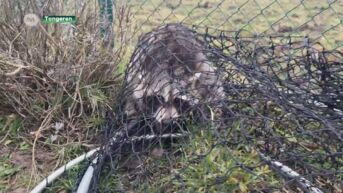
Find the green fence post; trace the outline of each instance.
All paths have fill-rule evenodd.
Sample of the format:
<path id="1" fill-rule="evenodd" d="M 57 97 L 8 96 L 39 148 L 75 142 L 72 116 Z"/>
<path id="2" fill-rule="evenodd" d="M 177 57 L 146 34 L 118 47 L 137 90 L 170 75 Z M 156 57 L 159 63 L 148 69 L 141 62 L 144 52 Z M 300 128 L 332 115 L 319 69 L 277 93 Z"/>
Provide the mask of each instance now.
<path id="1" fill-rule="evenodd" d="M 106 43 L 109 43 L 112 47 L 113 45 L 113 40 L 112 42 L 113 36 L 113 12 L 114 0 L 99 0 L 100 9 L 101 23 L 101 27 L 100 31 L 101 35 L 104 39 Z"/>

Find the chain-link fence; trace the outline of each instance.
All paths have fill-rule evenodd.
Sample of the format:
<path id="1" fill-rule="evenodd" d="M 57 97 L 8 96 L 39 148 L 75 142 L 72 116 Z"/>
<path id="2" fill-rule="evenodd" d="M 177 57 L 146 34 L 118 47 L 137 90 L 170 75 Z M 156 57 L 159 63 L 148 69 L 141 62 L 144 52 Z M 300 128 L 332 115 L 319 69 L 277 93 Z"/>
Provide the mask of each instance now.
<path id="1" fill-rule="evenodd" d="M 118 1 L 116 5 L 120 6 L 122 2 L 130 7 L 133 21 L 138 25 L 138 33 L 146 32 L 154 26 L 172 22 L 180 22 L 188 25 L 205 26 L 212 30 L 210 33 L 217 30 L 232 31 L 237 31 L 244 30 L 251 36 L 265 34 L 263 35 L 279 34 L 308 35 L 315 41 L 319 41 L 332 48 L 338 48 L 342 46 L 342 36 L 339 31 L 342 31 L 342 2 L 338 1 L 308 1 L 286 0 L 264 0 L 260 1 L 256 0 L 236 1 L 237 0 L 205 1 L 174 1 L 174 2 L 154 0 L 148 0 L 146 1 L 132 1 L 124 2 Z"/>
<path id="2" fill-rule="evenodd" d="M 171 2 L 170 1 L 130 1 L 116 6 L 128 7 L 133 26 L 131 40 L 136 43 L 138 36 L 155 28 L 153 32 L 141 36 L 131 59 L 120 98 L 117 102 L 114 115 L 106 129 L 108 142 L 114 136 L 120 143 L 112 141 L 97 159 L 101 159 L 100 164 L 96 164 L 96 174 L 90 191 L 99 191 L 100 168 L 107 167 L 122 186 L 116 186 L 116 191 L 195 192 L 249 192 L 253 191 L 260 192 L 287 191 L 332 192 L 341 191 L 341 174 L 342 112 L 341 99 L 342 89 L 341 54 L 342 40 L 339 32 L 342 27 L 342 3 L 335 1 L 328 2 L 284 1 L 203 1 L 197 2 L 185 1 Z M 110 165 L 103 166 L 107 156 L 114 158 Z M 190 30 L 181 26 L 167 23 L 180 23 L 194 30 L 192 35 Z M 111 191 L 110 187 L 102 186 L 100 191 Z M 198 69 L 196 65 L 207 66 Z M 129 143 L 128 148 L 121 145 Z M 126 168 L 124 173 L 120 172 L 122 168 Z M 197 41 L 203 42 L 199 46 Z"/>
<path id="3" fill-rule="evenodd" d="M 77 135 L 77 128 L 92 127 L 100 128 L 99 132 L 93 131 L 92 141 L 102 148 L 95 149 L 64 166 L 45 179 L 33 192 L 39 192 L 48 184 L 51 192 L 65 190 L 79 192 L 342 192 L 343 159 L 342 154 L 343 130 L 343 59 L 342 49 L 343 41 L 343 1 L 250 0 L 242 1 L 229 0 L 193 1 L 189 0 L 169 1 L 152 0 L 136 1 L 77 1 L 59 1 L 59 5 L 41 1 L 35 5 L 5 2 L 1 6 L 14 7 L 24 13 L 32 11 L 40 16 L 48 14 L 75 14 L 79 19 L 76 25 L 67 29 L 58 25 L 27 29 L 19 19 L 11 24 L 9 19 L 15 17 L 8 14 L 3 18 L 0 29 L 0 69 L 5 78 L 1 84 L 3 106 L 11 107 L 22 116 L 40 123 L 33 145 L 33 153 L 40 144 L 47 145 L 44 136 L 60 136 L 48 143 L 54 145 L 68 142 Z M 69 173 L 69 181 L 52 182 L 60 175 L 82 159 L 88 160 L 84 165 Z M 67 136 L 48 129 L 53 122 L 64 122 Z M 96 125 L 94 119 L 105 116 L 103 122 Z M 33 37 L 42 41 L 27 41 L 24 37 Z M 23 69 L 28 69 L 24 74 L 19 73 Z"/>

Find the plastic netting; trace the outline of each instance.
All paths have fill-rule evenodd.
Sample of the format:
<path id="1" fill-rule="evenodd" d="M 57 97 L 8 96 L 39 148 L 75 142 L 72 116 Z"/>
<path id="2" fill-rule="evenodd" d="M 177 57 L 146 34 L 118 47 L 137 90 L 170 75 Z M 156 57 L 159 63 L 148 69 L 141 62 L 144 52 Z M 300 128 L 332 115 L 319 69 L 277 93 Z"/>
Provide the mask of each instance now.
<path id="1" fill-rule="evenodd" d="M 327 51 L 318 43 L 312 42 L 309 37 L 292 36 L 244 37 L 239 33 L 221 31 L 217 37 L 207 33 L 197 33 L 195 25 L 192 30 L 179 24 L 170 24 L 157 28 L 141 37 L 127 69 L 122 91 L 114 112 L 109 114 L 104 137 L 105 147 L 98 156 L 101 161 L 97 163 L 92 191 L 99 191 L 98 184 L 106 167 L 107 175 L 116 174 L 122 191 L 136 187 L 138 182 L 143 183 L 155 178 L 158 174 L 164 185 L 162 191 L 190 191 L 193 187 L 187 182 L 195 180 L 187 173 L 206 159 L 214 159 L 212 164 L 206 165 L 208 174 L 214 171 L 215 175 L 207 178 L 206 191 L 230 191 L 230 178 L 236 178 L 236 170 L 255 176 L 257 185 L 249 190 L 259 191 L 280 189 L 287 187 L 309 189 L 300 177 L 276 164 L 281 163 L 290 168 L 321 189 L 328 191 L 338 191 L 334 188 L 342 180 L 342 130 L 343 108 L 342 53 L 335 51 Z M 269 177 L 259 174 L 257 169 L 267 164 L 277 174 L 284 177 L 278 185 L 268 183 Z"/>

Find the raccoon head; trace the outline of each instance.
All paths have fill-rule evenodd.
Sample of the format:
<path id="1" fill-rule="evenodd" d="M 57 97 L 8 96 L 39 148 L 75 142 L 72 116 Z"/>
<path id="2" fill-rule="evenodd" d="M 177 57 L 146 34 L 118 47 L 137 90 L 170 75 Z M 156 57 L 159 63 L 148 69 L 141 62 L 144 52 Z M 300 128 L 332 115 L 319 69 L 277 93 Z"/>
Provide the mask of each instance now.
<path id="1" fill-rule="evenodd" d="M 198 102 L 195 98 L 191 98 L 191 94 L 187 92 L 187 84 L 191 84 L 183 80 L 172 80 L 164 71 L 159 73 L 159 75 L 155 75 L 151 81 L 143 81 L 136 88 L 133 95 L 136 99 L 137 111 L 143 114 L 150 119 L 151 118 L 156 121 L 160 123 L 168 123 L 186 114 L 192 105 L 194 105 Z"/>
<path id="2" fill-rule="evenodd" d="M 160 123 L 168 123 L 178 118 L 183 117 L 194 109 L 194 107 L 202 103 L 207 103 L 217 101 L 224 98 L 223 89 L 218 74 L 215 69 L 210 63 L 206 61 L 203 55 L 199 54 L 199 59 L 195 65 L 181 66 L 176 66 L 172 69 L 157 68 L 150 72 L 139 71 L 132 80 L 137 80 L 133 86 L 132 101 L 135 105 L 126 109 L 129 114 L 143 114 L 150 119 L 151 118 Z"/>
<path id="3" fill-rule="evenodd" d="M 170 97 L 166 102 L 166 98 L 160 95 L 153 95 L 151 96 L 147 96 L 146 99 L 145 104 L 146 112 L 151 115 L 153 119 L 160 123 L 170 123 L 170 122 L 179 118 L 187 113 L 190 109 L 190 102 L 186 100 L 177 97 L 172 99 Z"/>
<path id="4" fill-rule="evenodd" d="M 139 116 L 143 115 L 156 121 L 161 123 L 168 122 L 181 117 L 202 103 L 211 103 L 219 100 L 224 97 L 224 93 L 218 72 L 214 65 L 209 61 L 204 52 L 205 45 L 191 30 L 186 27 L 179 24 L 170 24 L 158 28 L 142 36 L 131 58 L 126 74 L 126 81 L 129 85 L 130 95 L 126 108 L 127 116 Z"/>

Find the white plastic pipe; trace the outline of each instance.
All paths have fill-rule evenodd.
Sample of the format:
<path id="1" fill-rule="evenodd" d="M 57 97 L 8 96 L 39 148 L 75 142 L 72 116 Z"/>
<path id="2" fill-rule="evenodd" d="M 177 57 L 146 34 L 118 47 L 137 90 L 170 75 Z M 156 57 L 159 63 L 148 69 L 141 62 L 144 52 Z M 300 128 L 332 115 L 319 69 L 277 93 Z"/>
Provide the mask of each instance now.
<path id="1" fill-rule="evenodd" d="M 40 193 L 50 184 L 54 181 L 65 172 L 76 165 L 85 160 L 89 158 L 99 151 L 101 147 L 94 149 L 76 158 L 64 165 L 59 168 L 50 175 L 40 182 L 30 193 Z M 144 139 L 150 139 L 158 137 L 164 138 L 171 137 L 180 137 L 188 135 L 186 134 L 165 134 L 161 136 L 153 135 L 137 136 L 130 138 L 132 139 L 125 142 L 127 143 Z M 85 184 L 87 181 L 88 183 L 87 187 L 86 185 L 85 187 L 84 185 L 85 189 L 80 189 L 79 191 L 80 185 L 77 193 L 87 192 L 89 187 L 89 183 L 94 171 L 94 170 L 93 166 L 89 166 L 86 172 L 88 176 L 83 176 L 87 179 L 82 179 L 81 183 L 83 180 Z M 111 145 L 118 139 L 114 137 L 113 137 L 110 144 Z M 95 158 L 92 162 L 96 161 L 97 163 L 97 158 Z"/>
<path id="2" fill-rule="evenodd" d="M 98 159 L 99 158 L 95 158 L 92 162 L 92 163 L 87 169 L 80 183 L 76 192 L 77 193 L 86 193 L 88 192 L 90 183 L 93 176 L 94 170 L 94 169 L 93 165 L 97 163 Z"/>
<path id="3" fill-rule="evenodd" d="M 303 177 L 298 173 L 289 167 L 278 161 L 274 160 L 267 156 L 259 152 L 261 158 L 267 162 L 268 163 L 269 163 L 283 175 L 288 177 L 289 178 L 295 180 L 301 185 L 301 190 L 302 188 L 305 192 L 307 191 L 311 193 L 323 193 L 323 191 L 321 190 L 313 184 L 310 181 Z"/>
<path id="4" fill-rule="evenodd" d="M 45 188 L 59 177 L 65 172 L 76 165 L 85 160 L 89 158 L 99 151 L 101 147 L 94 149 L 74 159 L 66 164 L 62 166 L 56 170 L 50 175 L 40 182 L 30 193 L 41 193 Z M 110 144 L 117 140 L 116 139 L 114 136 Z M 121 133 L 117 134 L 118 135 Z"/>
<path id="5" fill-rule="evenodd" d="M 92 164 L 88 167 L 88 168 L 83 177 L 80 183 L 76 193 L 88 193 L 91 180 L 93 176 L 94 170 L 94 168 Z M 135 136 L 130 139 L 132 140 L 125 141 L 125 143 L 129 143 L 135 141 L 137 141 L 145 139 L 151 139 L 159 137 L 164 138 L 174 138 L 186 136 L 186 134 L 182 134 L 176 133 L 178 134 L 164 134 L 160 136 L 158 135 L 153 135 Z M 98 159 L 99 158 L 95 158 L 93 161 L 93 164 L 96 164 Z M 112 142 L 115 142 L 116 138 L 114 138 L 113 137 Z"/>
<path id="6" fill-rule="evenodd" d="M 40 182 L 30 193 L 40 193 L 50 184 L 60 176 L 66 171 L 83 161 L 89 158 L 95 154 L 96 152 L 100 150 L 100 148 L 96 148 L 96 149 L 90 151 L 72 160 L 66 164 L 62 166 L 55 171 L 50 175 Z"/>

